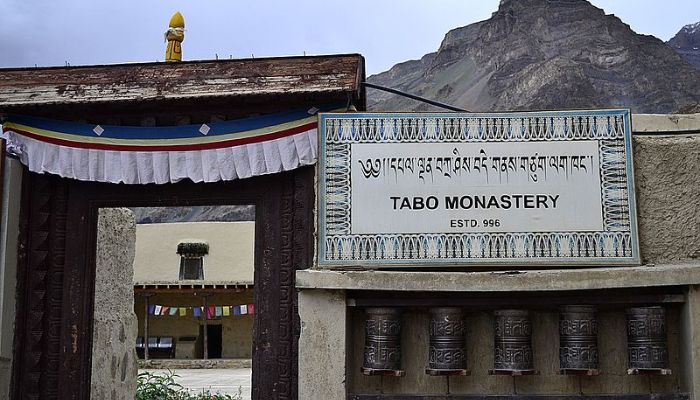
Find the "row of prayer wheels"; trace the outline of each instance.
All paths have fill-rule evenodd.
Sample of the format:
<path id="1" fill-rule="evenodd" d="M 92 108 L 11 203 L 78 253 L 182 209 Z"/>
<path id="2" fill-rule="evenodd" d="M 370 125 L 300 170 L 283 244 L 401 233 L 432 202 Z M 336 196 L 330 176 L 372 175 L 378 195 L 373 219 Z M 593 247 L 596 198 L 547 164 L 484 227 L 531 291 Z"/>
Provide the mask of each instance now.
<path id="1" fill-rule="evenodd" d="M 559 350 L 560 372 L 564 374 L 581 374 L 594 375 L 598 373 L 599 364 L 597 311 L 595 306 L 581 305 L 562 306 L 559 311 Z M 634 307 L 626 309 L 628 365 L 628 373 L 670 373 L 667 343 L 665 310 L 662 306 Z M 456 307 L 439 307 L 430 309 L 428 362 L 426 373 L 430 375 L 468 375 L 466 344 L 467 328 L 464 310 Z M 528 311 L 508 309 L 494 311 L 494 364 L 491 374 L 523 375 L 536 373 L 532 345 L 532 325 Z M 397 308 L 366 308 L 366 317 L 364 355 L 362 371 L 366 375 L 384 375 L 403 376 L 404 372 L 401 367 L 401 311 Z"/>

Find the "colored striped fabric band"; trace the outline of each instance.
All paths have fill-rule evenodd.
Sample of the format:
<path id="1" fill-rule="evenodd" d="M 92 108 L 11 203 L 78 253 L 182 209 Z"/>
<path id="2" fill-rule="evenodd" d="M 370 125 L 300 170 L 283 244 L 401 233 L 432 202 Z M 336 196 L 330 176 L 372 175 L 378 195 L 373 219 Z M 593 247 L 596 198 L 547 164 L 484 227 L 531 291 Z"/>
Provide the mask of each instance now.
<path id="1" fill-rule="evenodd" d="M 159 127 L 146 127 L 94 125 L 17 115 L 10 115 L 4 124 L 4 131 L 10 131 L 44 142 L 70 147 L 119 151 L 183 151 L 213 149 L 267 141 L 315 129 L 317 125 L 316 112 L 334 111 L 337 107 L 330 106 L 318 109 L 290 111 L 271 115 L 195 125 Z"/>
<path id="2" fill-rule="evenodd" d="M 7 151 L 19 158 L 32 172 L 53 174 L 78 180 L 132 184 L 165 183 L 189 179 L 195 182 L 212 182 L 245 178 L 291 170 L 301 166 L 315 164 L 317 156 L 317 112 L 346 110 L 336 105 L 293 111 L 243 119 L 202 124 L 165 127 L 138 127 L 83 124 L 26 116 L 9 116 L 3 125 L 4 135 L 7 139 Z"/>

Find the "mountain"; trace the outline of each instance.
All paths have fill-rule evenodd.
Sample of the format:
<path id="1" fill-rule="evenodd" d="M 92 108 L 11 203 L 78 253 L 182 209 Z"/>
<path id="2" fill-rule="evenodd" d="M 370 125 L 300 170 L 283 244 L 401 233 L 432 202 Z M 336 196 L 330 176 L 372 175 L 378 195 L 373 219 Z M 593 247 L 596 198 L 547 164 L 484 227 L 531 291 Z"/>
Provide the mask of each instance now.
<path id="1" fill-rule="evenodd" d="M 158 223 L 187 222 L 220 222 L 243 221 L 255 221 L 255 205 L 238 205 L 236 206 L 203 206 L 181 207 L 140 207 L 130 208 L 134 212 L 137 223 L 141 224 Z"/>
<path id="2" fill-rule="evenodd" d="M 676 35 L 666 43 L 675 50 L 686 60 L 700 70 L 700 22 L 684 26 Z"/>
<path id="3" fill-rule="evenodd" d="M 388 71 L 369 77 L 367 81 L 475 111 L 536 110 L 604 108 L 629 108 L 636 112 L 651 113 L 671 113 L 700 101 L 700 73 L 663 42 L 652 36 L 636 34 L 626 23 L 583 0 L 503 0 L 490 19 L 449 31 L 437 51 L 419 59 L 398 64 Z M 375 111 L 438 110 L 425 104 L 376 90 L 368 90 L 368 109 Z"/>

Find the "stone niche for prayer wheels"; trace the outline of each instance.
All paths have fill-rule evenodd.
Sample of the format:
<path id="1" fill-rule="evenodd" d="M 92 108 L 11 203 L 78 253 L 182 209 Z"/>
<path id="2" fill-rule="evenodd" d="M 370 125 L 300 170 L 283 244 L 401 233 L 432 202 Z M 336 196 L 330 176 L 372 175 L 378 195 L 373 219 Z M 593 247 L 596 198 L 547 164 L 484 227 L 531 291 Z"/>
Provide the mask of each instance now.
<path id="1" fill-rule="evenodd" d="M 570 305 L 560 307 L 559 322 L 560 345 L 559 347 L 560 369 L 563 374 L 576 373 L 594 375 L 598 373 L 599 356 L 597 342 L 598 327 L 596 307 L 583 305 Z"/>
<path id="2" fill-rule="evenodd" d="M 430 339 L 429 346 L 429 359 L 426 373 L 430 375 L 467 375 L 466 332 L 466 322 L 462 309 L 454 307 L 438 307 L 430 310 L 430 318 L 429 335 Z"/>
<path id="3" fill-rule="evenodd" d="M 666 319 L 665 308 L 658 306 L 652 307 L 634 307 L 626 309 L 628 348 L 628 374 L 649 373 L 670 374 L 666 329 Z"/>
<path id="4" fill-rule="evenodd" d="M 382 375 L 403 376 L 404 372 L 401 368 L 401 346 L 400 342 L 401 328 L 401 314 L 399 310 L 395 308 L 366 308 L 365 340 L 362 373 L 366 375 Z"/>
<path id="5" fill-rule="evenodd" d="M 532 347 L 532 327 L 528 311 L 524 310 L 499 310 L 494 312 L 495 317 L 494 348 L 494 367 L 489 373 L 496 374 L 519 375 L 531 374 L 535 374 Z"/>

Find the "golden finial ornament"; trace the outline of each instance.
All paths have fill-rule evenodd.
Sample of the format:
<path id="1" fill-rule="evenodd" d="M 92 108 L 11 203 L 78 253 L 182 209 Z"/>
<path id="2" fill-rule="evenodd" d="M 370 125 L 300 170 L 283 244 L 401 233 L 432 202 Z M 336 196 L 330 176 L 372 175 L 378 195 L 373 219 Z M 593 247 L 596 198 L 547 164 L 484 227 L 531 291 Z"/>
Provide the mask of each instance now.
<path id="1" fill-rule="evenodd" d="M 181 44 L 184 39 L 184 29 L 185 27 L 184 18 L 180 12 L 176 12 L 171 18 L 169 23 L 169 27 L 165 34 L 165 38 L 167 42 L 167 45 L 165 59 L 166 62 L 177 62 L 182 60 L 182 49 Z"/>

